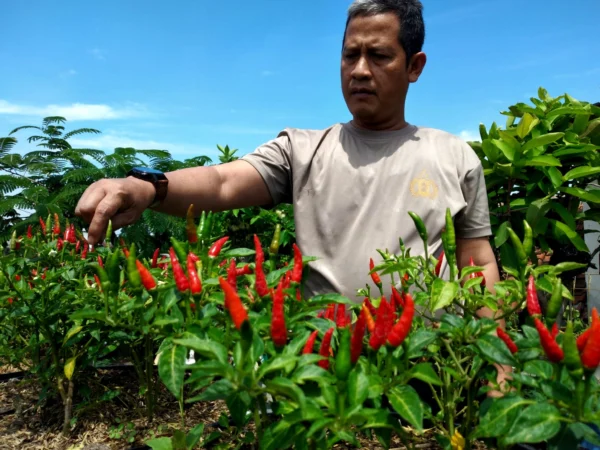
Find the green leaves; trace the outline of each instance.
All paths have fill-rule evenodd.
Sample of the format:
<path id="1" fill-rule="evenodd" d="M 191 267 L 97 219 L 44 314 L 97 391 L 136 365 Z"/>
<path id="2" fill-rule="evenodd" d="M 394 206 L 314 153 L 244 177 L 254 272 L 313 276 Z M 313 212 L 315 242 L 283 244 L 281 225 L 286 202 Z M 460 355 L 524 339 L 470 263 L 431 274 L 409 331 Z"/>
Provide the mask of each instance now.
<path id="1" fill-rule="evenodd" d="M 187 350 L 184 346 L 178 345 L 174 345 L 169 348 L 163 350 L 160 354 L 158 362 L 158 372 L 161 379 L 167 388 L 178 400 L 182 394 L 183 379 L 184 379 Z"/>
<path id="2" fill-rule="evenodd" d="M 398 386 L 393 388 L 389 391 L 388 396 L 390 403 L 397 413 L 419 431 L 422 431 L 423 427 L 423 407 L 420 399 L 416 391 L 411 386 Z"/>
<path id="3" fill-rule="evenodd" d="M 520 397 L 506 397 L 494 400 L 491 406 L 481 418 L 475 433 L 477 437 L 499 437 L 505 435 L 511 427 L 518 413 L 522 410 L 523 406 L 531 402 L 527 401 Z"/>
<path id="4" fill-rule="evenodd" d="M 431 311 L 434 312 L 447 306 L 450 305 L 458 293 L 459 289 L 459 285 L 455 282 L 448 282 L 438 278 L 434 280 L 431 297 Z"/>
<path id="5" fill-rule="evenodd" d="M 507 444 L 526 443 L 536 443 L 545 441 L 550 439 L 559 432 L 560 428 L 561 416 L 560 412 L 556 407 L 546 403 L 539 403 L 526 407 L 516 418 L 506 437 L 503 441 Z"/>
<path id="6" fill-rule="evenodd" d="M 503 341 L 496 336 L 489 335 L 485 335 L 476 340 L 476 344 L 483 356 L 494 363 L 510 365 L 515 365 L 516 363 L 515 359 L 506 346 Z"/>

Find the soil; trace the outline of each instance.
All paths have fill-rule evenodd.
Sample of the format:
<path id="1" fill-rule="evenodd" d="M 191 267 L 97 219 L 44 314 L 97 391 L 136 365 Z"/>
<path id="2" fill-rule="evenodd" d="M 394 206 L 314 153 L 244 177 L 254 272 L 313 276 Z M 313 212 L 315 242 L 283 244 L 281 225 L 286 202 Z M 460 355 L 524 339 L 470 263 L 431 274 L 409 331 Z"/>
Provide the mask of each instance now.
<path id="1" fill-rule="evenodd" d="M 146 448 L 144 442 L 154 437 L 170 436 L 174 429 L 180 428 L 179 406 L 173 396 L 161 386 L 153 422 L 149 422 L 144 416 L 144 406 L 138 392 L 139 385 L 133 369 L 109 369 L 98 371 L 86 379 L 86 387 L 92 398 L 99 398 L 106 392 L 120 392 L 113 400 L 91 404 L 79 396 L 74 402 L 79 409 L 73 411 L 77 419 L 72 427 L 70 437 L 64 437 L 61 432 L 63 414 L 62 403 L 57 399 L 49 399 L 42 405 L 38 404 L 39 390 L 31 380 L 14 378 L 0 383 L 0 450 L 9 449 L 29 450 L 36 449 L 59 450 L 125 450 Z M 223 401 L 193 403 L 185 410 L 187 430 L 199 423 L 205 423 L 205 435 L 216 428 L 221 413 L 228 414 Z M 440 449 L 432 436 L 419 437 L 417 449 Z M 360 439 L 362 449 L 383 449 L 381 445 L 375 440 Z M 393 438 L 391 448 L 398 450 L 403 448 L 398 438 Z M 484 445 L 476 445 L 475 449 L 486 449 Z M 119 432 L 119 424 L 123 424 L 124 430 Z M 339 445 L 334 448 L 343 449 L 348 447 Z"/>

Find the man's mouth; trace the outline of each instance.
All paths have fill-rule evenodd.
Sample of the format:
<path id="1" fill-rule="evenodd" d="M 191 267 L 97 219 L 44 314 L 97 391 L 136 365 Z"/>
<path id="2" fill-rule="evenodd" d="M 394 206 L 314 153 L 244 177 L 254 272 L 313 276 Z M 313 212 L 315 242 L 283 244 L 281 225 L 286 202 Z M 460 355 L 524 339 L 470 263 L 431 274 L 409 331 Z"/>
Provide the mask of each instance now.
<path id="1" fill-rule="evenodd" d="M 374 95 L 375 95 L 375 91 L 371 89 L 363 88 L 351 88 L 350 92 L 352 96 L 363 97 Z"/>

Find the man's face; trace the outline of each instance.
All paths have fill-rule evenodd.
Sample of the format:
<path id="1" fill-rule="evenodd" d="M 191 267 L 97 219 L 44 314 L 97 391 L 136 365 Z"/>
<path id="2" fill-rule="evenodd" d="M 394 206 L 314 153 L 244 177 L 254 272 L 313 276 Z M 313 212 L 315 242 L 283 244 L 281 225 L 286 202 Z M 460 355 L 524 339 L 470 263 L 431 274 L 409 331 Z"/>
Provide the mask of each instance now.
<path id="1" fill-rule="evenodd" d="M 357 126 L 372 129 L 392 129 L 400 123 L 404 124 L 404 105 L 409 83 L 417 80 L 422 68 L 421 66 L 417 74 L 411 64 L 407 69 L 405 52 L 398 41 L 400 26 L 398 19 L 392 12 L 370 16 L 359 16 L 352 19 L 347 26 L 342 55 L 341 68 L 342 89 L 345 100 Z"/>

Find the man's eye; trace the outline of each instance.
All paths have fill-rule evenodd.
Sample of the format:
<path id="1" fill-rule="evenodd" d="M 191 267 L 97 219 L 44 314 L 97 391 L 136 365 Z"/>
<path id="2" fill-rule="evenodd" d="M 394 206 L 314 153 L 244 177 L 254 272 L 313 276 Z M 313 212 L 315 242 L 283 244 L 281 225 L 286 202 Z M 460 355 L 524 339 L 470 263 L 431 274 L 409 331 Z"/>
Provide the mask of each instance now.
<path id="1" fill-rule="evenodd" d="M 388 57 L 388 55 L 379 53 L 375 53 L 374 56 L 375 58 L 380 59 L 387 59 Z"/>

